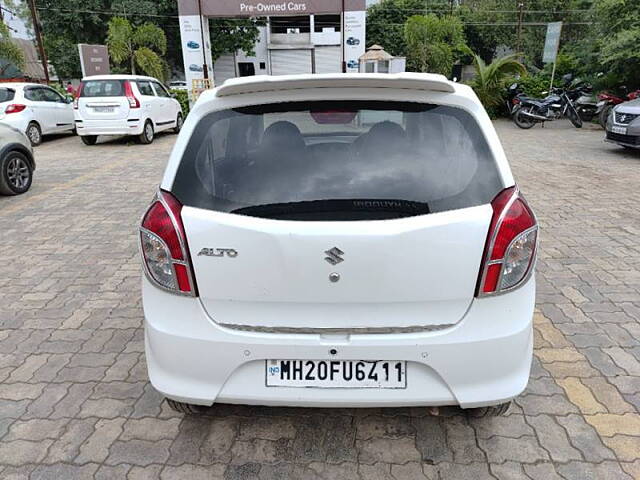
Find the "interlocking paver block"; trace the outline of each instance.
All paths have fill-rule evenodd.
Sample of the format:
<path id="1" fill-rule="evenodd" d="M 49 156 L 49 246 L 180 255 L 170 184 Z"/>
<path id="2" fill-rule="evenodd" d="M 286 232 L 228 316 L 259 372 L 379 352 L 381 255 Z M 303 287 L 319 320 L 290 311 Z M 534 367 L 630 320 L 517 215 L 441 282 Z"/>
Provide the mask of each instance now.
<path id="1" fill-rule="evenodd" d="M 430 416 L 426 408 L 392 409 L 272 409 L 260 407 L 217 406 L 205 415 L 188 418 L 172 411 L 148 382 L 145 362 L 136 225 L 154 192 L 175 137 L 161 134 L 152 145 L 141 146 L 118 140 L 87 147 L 70 135 L 43 143 L 37 150 L 38 169 L 32 190 L 24 196 L 0 198 L 0 243 L 13 254 L 5 260 L 0 278 L 0 478 L 115 478 L 140 479 L 177 478 L 276 478 L 390 480 L 410 478 L 447 479 L 601 479 L 640 478 L 637 416 L 640 403 L 640 218 L 635 187 L 640 181 L 637 156 L 602 142 L 602 132 L 588 126 L 576 131 L 566 121 L 524 131 L 507 122 L 496 122 L 518 181 L 537 214 L 541 227 L 534 336 L 535 350 L 530 384 L 507 416 L 496 418 L 467 418 L 455 409 L 441 409 L 441 417 Z"/>

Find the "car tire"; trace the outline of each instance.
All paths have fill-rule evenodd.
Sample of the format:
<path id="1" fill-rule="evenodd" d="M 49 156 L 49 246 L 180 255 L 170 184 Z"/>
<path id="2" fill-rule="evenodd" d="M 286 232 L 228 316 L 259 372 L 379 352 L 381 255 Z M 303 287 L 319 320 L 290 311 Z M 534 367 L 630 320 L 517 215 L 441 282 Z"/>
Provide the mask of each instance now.
<path id="1" fill-rule="evenodd" d="M 611 105 L 606 105 L 600 113 L 598 119 L 599 123 L 603 129 L 606 129 L 607 120 L 613 106 Z"/>
<path id="2" fill-rule="evenodd" d="M 6 153 L 0 161 L 0 194 L 5 195 L 16 195 L 24 193 L 30 188 L 33 178 L 33 170 L 30 162 L 26 155 L 16 150 Z"/>
<path id="3" fill-rule="evenodd" d="M 29 140 L 32 146 L 39 146 L 42 142 L 42 132 L 40 127 L 37 122 L 30 122 L 26 129 L 25 133 Z"/>
<path id="4" fill-rule="evenodd" d="M 174 133 L 178 134 L 181 130 L 183 125 L 183 118 L 181 113 L 178 113 L 178 115 L 176 121 L 176 125 L 173 130 L 175 132 Z"/>
<path id="5" fill-rule="evenodd" d="M 201 414 L 206 411 L 207 407 L 181 402 L 167 398 L 166 400 L 169 407 L 176 412 L 181 413 L 188 415 L 194 415 Z"/>
<path id="6" fill-rule="evenodd" d="M 476 418 L 480 418 L 501 416 L 507 413 L 510 407 L 512 402 L 507 402 L 501 404 L 490 406 L 474 408 L 470 409 L 466 412 L 469 417 Z"/>
<path id="7" fill-rule="evenodd" d="M 88 146 L 91 146 L 96 144 L 97 140 L 97 135 L 88 135 L 86 136 L 81 136 L 81 139 L 84 144 Z"/>
<path id="8" fill-rule="evenodd" d="M 145 123 L 142 133 L 139 136 L 139 140 L 141 144 L 150 144 L 153 142 L 155 134 L 152 122 L 148 119 Z"/>

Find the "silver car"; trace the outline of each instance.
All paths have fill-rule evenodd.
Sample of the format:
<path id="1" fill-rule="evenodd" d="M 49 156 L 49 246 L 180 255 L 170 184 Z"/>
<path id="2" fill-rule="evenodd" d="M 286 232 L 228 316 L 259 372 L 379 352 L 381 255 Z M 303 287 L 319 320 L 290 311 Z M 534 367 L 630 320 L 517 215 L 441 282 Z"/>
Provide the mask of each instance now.
<path id="1" fill-rule="evenodd" d="M 6 125 L 0 124 L 0 194 L 5 195 L 15 195 L 25 193 L 30 187 L 32 183 L 35 164 L 31 143 L 25 134 L 14 128 Z"/>
<path id="2" fill-rule="evenodd" d="M 620 145 L 625 148 L 632 149 L 640 149 L 640 98 L 617 105 L 613 108 L 608 120 L 606 128 L 606 141 Z"/>

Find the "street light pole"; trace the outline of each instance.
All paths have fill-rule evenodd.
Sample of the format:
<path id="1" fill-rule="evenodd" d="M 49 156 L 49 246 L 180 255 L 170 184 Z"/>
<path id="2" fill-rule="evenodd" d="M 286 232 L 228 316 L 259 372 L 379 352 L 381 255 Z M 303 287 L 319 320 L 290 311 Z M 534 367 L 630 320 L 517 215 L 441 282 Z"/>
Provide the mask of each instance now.
<path id="1" fill-rule="evenodd" d="M 518 15 L 517 38 L 517 53 L 520 58 L 522 58 L 521 45 L 521 40 L 522 28 L 524 9 L 524 3 L 519 1 L 518 6 Z"/>
<path id="2" fill-rule="evenodd" d="M 345 28 L 345 0 L 342 0 L 342 13 L 341 18 L 342 24 L 341 29 L 342 51 L 342 74 L 347 72 L 346 60 L 345 49 L 345 39 L 346 35 Z"/>
<path id="3" fill-rule="evenodd" d="M 40 56 L 43 68 L 45 79 L 48 85 L 50 80 L 49 76 L 48 65 L 48 61 L 44 47 L 43 43 L 41 25 L 38 16 L 36 7 L 35 0 L 28 0 L 28 1 L 37 42 Z"/>

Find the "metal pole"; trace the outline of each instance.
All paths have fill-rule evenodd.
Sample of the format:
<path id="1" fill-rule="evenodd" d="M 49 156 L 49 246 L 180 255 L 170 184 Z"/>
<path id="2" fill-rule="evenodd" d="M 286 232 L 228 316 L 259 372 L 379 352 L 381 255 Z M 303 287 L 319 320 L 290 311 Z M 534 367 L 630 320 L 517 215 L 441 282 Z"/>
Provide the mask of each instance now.
<path id="1" fill-rule="evenodd" d="M 551 94 L 553 88 L 554 76 L 555 76 L 556 64 L 557 63 L 554 59 L 552 70 L 551 79 L 550 83 L 549 94 Z"/>
<path id="2" fill-rule="evenodd" d="M 346 33 L 345 30 L 345 0 L 342 0 L 342 13 L 341 17 L 342 23 L 341 30 L 342 52 L 342 73 L 346 73 L 347 69 L 346 63 L 345 44 Z"/>
<path id="3" fill-rule="evenodd" d="M 43 67 L 46 82 L 49 83 L 48 61 L 44 47 L 43 43 L 41 27 L 37 13 L 35 2 L 35 0 L 28 0 L 28 2 L 32 18 L 32 22 L 33 24 L 39 51 Z"/>
<path id="4" fill-rule="evenodd" d="M 518 15 L 517 38 L 517 54 L 518 54 L 520 58 L 522 58 L 521 39 L 522 28 L 524 8 L 524 3 L 520 2 L 518 5 L 518 11 L 519 11 Z"/>
<path id="5" fill-rule="evenodd" d="M 208 66 L 207 64 L 205 42 L 205 37 L 203 24 L 202 17 L 202 9 L 201 0 L 198 0 L 198 5 L 199 19 L 201 31 L 202 48 L 203 60 L 203 75 L 205 80 L 209 78 Z"/>

